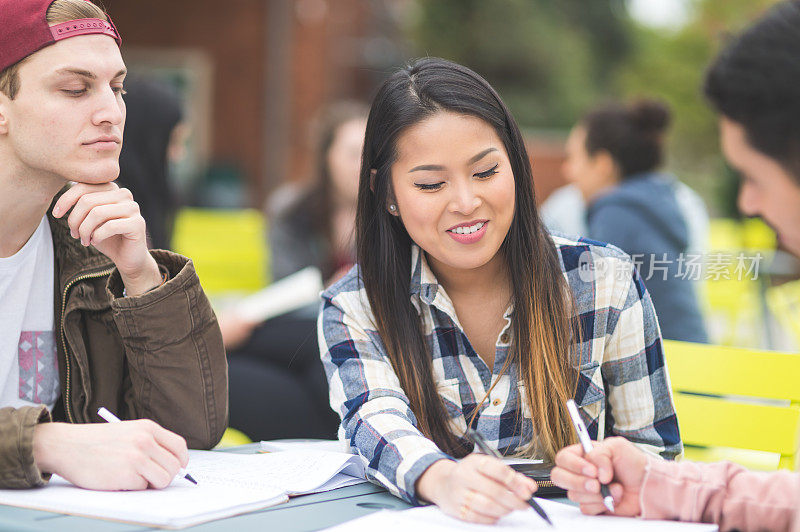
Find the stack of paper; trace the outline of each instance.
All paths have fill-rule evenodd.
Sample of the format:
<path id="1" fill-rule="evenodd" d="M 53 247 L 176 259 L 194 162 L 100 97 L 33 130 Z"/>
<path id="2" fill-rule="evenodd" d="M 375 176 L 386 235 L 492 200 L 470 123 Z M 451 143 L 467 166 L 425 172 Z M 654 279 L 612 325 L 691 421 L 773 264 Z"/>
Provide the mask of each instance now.
<path id="1" fill-rule="evenodd" d="M 632 518 L 601 516 L 584 516 L 577 507 L 544 499 L 536 499 L 555 524 L 552 528 L 532 510 L 514 512 L 500 520 L 496 525 L 482 525 L 467 523 L 445 515 L 438 507 L 432 506 L 401 511 L 380 511 L 326 530 L 325 532 L 406 532 L 410 530 L 424 530 L 428 532 L 528 532 L 532 530 L 549 530 L 583 532 L 590 530 L 594 532 L 662 532 L 672 531 L 697 532 L 718 531 L 717 525 L 679 523 L 671 521 L 655 521 Z"/>
<path id="2" fill-rule="evenodd" d="M 286 439 L 282 440 L 260 441 L 260 449 L 265 452 L 299 451 L 297 450 L 310 451 L 319 451 L 345 453 L 349 454 L 349 445 L 347 441 L 337 440 L 313 439 Z"/>
<path id="3" fill-rule="evenodd" d="M 262 441 L 260 445 L 263 452 L 274 454 L 275 466 L 281 468 L 287 468 L 291 471 L 301 467 L 314 468 L 313 475 L 330 478 L 326 483 L 313 488 L 306 488 L 296 493 L 316 493 L 366 482 L 366 459 L 344 451 L 346 443 L 336 440 L 279 440 L 277 441 Z M 302 463 L 294 464 L 297 460 Z"/>
<path id="4" fill-rule="evenodd" d="M 177 478 L 164 490 L 103 492 L 81 489 L 56 476 L 43 488 L 27 490 L 0 490 L 0 504 L 169 528 L 180 528 L 263 508 L 287 501 L 288 496 L 329 490 L 343 485 L 341 472 L 346 471 L 363 475 L 363 463 L 360 458 L 342 453 L 302 451 L 247 455 L 204 451 L 191 451 L 187 470 L 199 484 L 195 485 L 182 478 Z M 361 480 L 345 474 L 344 480 L 355 484 Z"/>

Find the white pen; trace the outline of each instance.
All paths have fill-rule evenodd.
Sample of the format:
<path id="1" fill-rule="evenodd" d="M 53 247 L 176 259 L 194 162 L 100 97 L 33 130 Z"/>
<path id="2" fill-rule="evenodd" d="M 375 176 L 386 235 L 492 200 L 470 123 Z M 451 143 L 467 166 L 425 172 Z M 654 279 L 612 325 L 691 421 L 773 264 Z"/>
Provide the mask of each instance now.
<path id="1" fill-rule="evenodd" d="M 98 416 L 110 423 L 121 422 L 121 420 L 111 412 L 104 407 L 100 407 L 97 412 Z M 196 485 L 197 481 L 188 474 L 182 467 L 177 474 Z"/>
<path id="2" fill-rule="evenodd" d="M 569 399 L 566 404 L 569 414 L 581 445 L 585 454 L 590 453 L 593 448 L 592 443 L 585 425 L 580 417 L 577 406 L 573 399 Z M 611 495 L 607 484 L 601 483 L 601 493 L 603 496 L 603 501 L 604 505 L 609 511 L 614 512 L 613 498 Z"/>

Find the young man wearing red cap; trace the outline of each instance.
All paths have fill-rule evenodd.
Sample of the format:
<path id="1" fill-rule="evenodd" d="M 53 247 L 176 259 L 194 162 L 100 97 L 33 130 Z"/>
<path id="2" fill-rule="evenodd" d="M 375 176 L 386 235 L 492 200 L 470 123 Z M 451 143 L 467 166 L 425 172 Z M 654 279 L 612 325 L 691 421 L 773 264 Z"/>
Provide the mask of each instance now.
<path id="1" fill-rule="evenodd" d="M 0 488 L 41 486 L 53 472 L 82 487 L 97 489 L 140 489 L 166 486 L 188 459 L 187 447 L 209 448 L 218 442 L 227 424 L 227 368 L 218 325 L 189 259 L 164 251 L 147 251 L 144 221 L 129 191 L 115 186 L 125 115 L 123 83 L 126 70 L 120 54 L 118 32 L 102 10 L 87 0 L 0 0 L 0 181 Z M 106 407 L 123 419 L 144 420 L 97 424 L 99 407 Z"/>

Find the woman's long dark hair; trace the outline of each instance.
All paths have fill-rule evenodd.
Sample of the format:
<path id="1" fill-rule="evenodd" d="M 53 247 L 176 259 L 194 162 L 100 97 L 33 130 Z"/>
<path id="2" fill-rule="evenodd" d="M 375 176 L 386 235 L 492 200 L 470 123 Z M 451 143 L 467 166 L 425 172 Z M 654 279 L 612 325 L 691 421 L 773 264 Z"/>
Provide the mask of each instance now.
<path id="1" fill-rule="evenodd" d="M 560 267 L 555 247 L 539 218 L 535 204 L 531 168 L 519 128 L 498 95 L 484 79 L 466 67 L 441 59 L 426 57 L 395 73 L 382 85 L 373 102 L 368 119 L 361 167 L 356 225 L 357 254 L 362 278 L 376 323 L 394 369 L 409 400 L 420 430 L 443 450 L 455 456 L 464 456 L 471 448 L 448 428 L 449 420 L 433 379 L 431 354 L 424 338 L 419 317 L 410 300 L 411 240 L 401 220 L 386 211 L 391 190 L 391 166 L 396 159 L 398 138 L 409 127 L 439 112 L 445 111 L 477 117 L 494 128 L 508 154 L 516 185 L 515 211 L 510 229 L 501 247 L 511 279 L 514 308 L 512 324 L 515 335 L 509 355 L 501 373 L 515 362 L 525 385 L 525 398 L 536 427 L 536 436 L 524 451 L 527 455 L 536 451 L 552 457 L 558 449 L 572 441 L 572 429 L 563 405 L 574 393 L 575 374 L 569 359 L 572 340 L 572 315 L 570 293 Z"/>

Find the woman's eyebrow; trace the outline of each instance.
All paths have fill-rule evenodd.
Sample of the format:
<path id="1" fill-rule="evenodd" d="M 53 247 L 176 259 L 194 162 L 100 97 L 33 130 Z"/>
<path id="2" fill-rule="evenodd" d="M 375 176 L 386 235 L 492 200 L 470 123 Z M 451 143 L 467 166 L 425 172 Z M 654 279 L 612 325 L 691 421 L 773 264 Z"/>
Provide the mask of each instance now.
<path id="1" fill-rule="evenodd" d="M 420 165 L 413 168 L 408 173 L 424 170 L 431 171 L 439 171 L 444 170 L 444 166 L 439 165 L 426 164 L 428 165 Z M 468 164 L 473 164 L 481 159 L 490 153 L 497 151 L 497 148 L 491 147 L 480 152 L 468 160 Z"/>
<path id="2" fill-rule="evenodd" d="M 491 147 L 482 151 L 471 158 L 468 162 L 468 164 L 473 164 L 492 152 L 498 151 L 497 148 Z"/>

